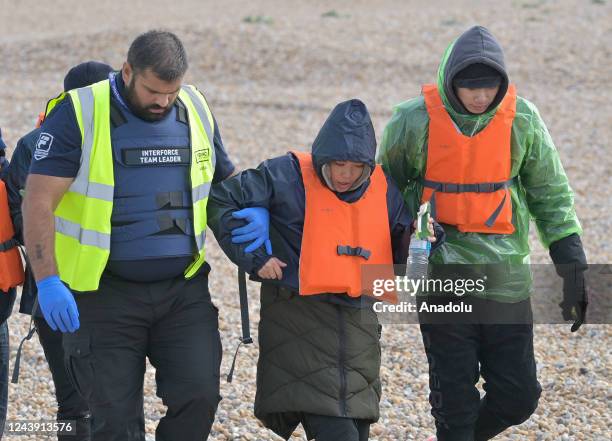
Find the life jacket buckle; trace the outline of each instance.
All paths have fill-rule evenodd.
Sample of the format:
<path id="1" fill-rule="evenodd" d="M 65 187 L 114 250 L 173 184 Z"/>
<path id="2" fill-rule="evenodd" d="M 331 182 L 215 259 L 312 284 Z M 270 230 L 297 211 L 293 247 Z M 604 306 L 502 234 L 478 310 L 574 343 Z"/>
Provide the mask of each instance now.
<path id="1" fill-rule="evenodd" d="M 356 247 L 337 245 L 337 251 L 338 255 L 345 255 L 357 257 L 361 257 L 368 260 L 371 254 L 371 251 L 360 247 Z"/>

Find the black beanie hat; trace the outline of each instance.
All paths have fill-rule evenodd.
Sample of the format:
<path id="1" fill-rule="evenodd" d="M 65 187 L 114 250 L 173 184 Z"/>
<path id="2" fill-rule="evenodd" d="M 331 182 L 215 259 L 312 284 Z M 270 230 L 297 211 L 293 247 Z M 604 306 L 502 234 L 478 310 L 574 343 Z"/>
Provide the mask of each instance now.
<path id="1" fill-rule="evenodd" d="M 85 87 L 108 78 L 109 73 L 113 70 L 111 66 L 107 64 L 94 61 L 89 61 L 76 65 L 69 70 L 64 79 L 64 91 L 67 91 L 83 87 Z"/>
<path id="2" fill-rule="evenodd" d="M 453 79 L 453 83 L 454 87 L 469 88 L 473 89 L 495 87 L 501 84 L 502 80 L 502 76 L 499 71 L 492 67 L 482 63 L 476 63 L 468 66 L 457 73 Z"/>

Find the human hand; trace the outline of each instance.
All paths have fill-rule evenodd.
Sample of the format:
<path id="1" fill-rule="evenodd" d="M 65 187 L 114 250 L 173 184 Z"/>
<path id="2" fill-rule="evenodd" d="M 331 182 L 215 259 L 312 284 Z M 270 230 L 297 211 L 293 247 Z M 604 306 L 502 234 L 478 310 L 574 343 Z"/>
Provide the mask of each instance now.
<path id="1" fill-rule="evenodd" d="M 265 279 L 274 279 L 281 280 L 283 275 L 282 272 L 282 268 L 284 268 L 288 265 L 276 257 L 272 257 L 264 264 L 257 274 L 260 278 Z"/>
<path id="2" fill-rule="evenodd" d="M 432 243 L 436 242 L 437 239 L 436 239 L 434 231 L 434 222 L 432 217 L 429 217 L 428 224 L 428 231 L 430 234 L 427 238 L 428 241 Z M 418 220 L 414 220 L 413 227 L 416 229 L 418 226 Z"/>
<path id="3" fill-rule="evenodd" d="M 37 282 L 38 294 L 38 300 L 40 307 L 45 319 L 53 331 L 59 330 L 63 333 L 68 332 L 75 332 L 80 326 L 78 309 L 74 297 L 70 291 L 61 281 L 57 275 L 52 275 Z"/>
<path id="4" fill-rule="evenodd" d="M 565 274 L 563 278 L 563 301 L 558 305 L 561 307 L 563 319 L 569 321 L 573 321 L 571 332 L 575 332 L 584 324 L 586 317 L 586 312 L 588 304 L 588 292 L 586 287 L 584 275 L 582 271 L 577 271 L 573 273 Z"/>
<path id="5" fill-rule="evenodd" d="M 232 243 L 241 244 L 252 240 L 253 242 L 243 250 L 247 253 L 253 252 L 261 246 L 265 244 L 265 248 L 268 255 L 272 255 L 272 247 L 269 238 L 269 212 L 266 208 L 260 207 L 250 207 L 232 213 L 232 218 L 246 220 L 247 224 L 241 227 L 232 230 Z"/>

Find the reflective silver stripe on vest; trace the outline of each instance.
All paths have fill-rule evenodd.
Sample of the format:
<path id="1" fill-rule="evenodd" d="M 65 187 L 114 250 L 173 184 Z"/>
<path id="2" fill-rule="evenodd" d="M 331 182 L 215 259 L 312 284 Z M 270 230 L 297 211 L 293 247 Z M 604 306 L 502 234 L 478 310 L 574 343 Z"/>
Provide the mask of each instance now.
<path id="1" fill-rule="evenodd" d="M 192 193 L 193 202 L 194 204 L 199 201 L 205 199 L 209 195 L 211 187 L 211 183 L 210 182 L 199 185 L 193 188 Z"/>
<path id="2" fill-rule="evenodd" d="M 91 230 L 84 229 L 78 224 L 55 215 L 55 231 L 75 239 L 82 245 L 87 245 L 92 246 L 106 250 L 110 250 L 110 245 L 111 241 L 110 234 L 102 233 Z"/>
<path id="3" fill-rule="evenodd" d="M 214 170 L 216 162 L 213 133 L 207 113 L 203 105 L 202 100 L 192 88 L 188 86 L 183 86 L 182 89 L 187 93 L 191 100 L 202 123 L 207 136 L 211 151 L 211 161 Z M 197 186 L 192 189 L 192 200 L 194 204 L 199 201 L 207 197 L 210 191 L 211 182 L 207 182 Z M 206 235 L 206 229 L 200 233 L 195 235 L 196 244 L 199 251 L 204 250 Z"/>
<path id="4" fill-rule="evenodd" d="M 199 234 L 196 234 L 195 237 L 196 242 L 198 250 L 203 250 L 204 248 L 206 236 L 206 229 Z"/>
<path id="5" fill-rule="evenodd" d="M 93 148 L 94 128 L 94 98 L 93 91 L 90 87 L 77 89 L 81 106 L 83 133 L 82 149 L 79 170 L 75 179 L 68 190 L 89 197 L 103 200 L 111 202 L 113 201 L 114 190 L 113 186 L 89 181 L 90 171 L 90 161 Z"/>
<path id="6" fill-rule="evenodd" d="M 201 101 L 202 98 L 197 96 L 197 94 L 191 87 L 187 86 L 182 86 L 183 90 L 189 95 L 195 107 L 199 117 L 203 125 L 208 138 L 211 149 L 211 161 L 214 169 L 216 165 L 216 160 L 214 144 L 214 138 L 213 134 L 207 114 L 206 110 L 205 110 Z"/>
<path id="7" fill-rule="evenodd" d="M 93 182 L 89 182 L 86 188 L 82 191 L 77 191 L 71 188 L 71 190 L 84 195 L 88 197 L 99 199 L 110 202 L 113 202 L 114 192 L 114 187 L 105 184 L 101 184 Z"/>

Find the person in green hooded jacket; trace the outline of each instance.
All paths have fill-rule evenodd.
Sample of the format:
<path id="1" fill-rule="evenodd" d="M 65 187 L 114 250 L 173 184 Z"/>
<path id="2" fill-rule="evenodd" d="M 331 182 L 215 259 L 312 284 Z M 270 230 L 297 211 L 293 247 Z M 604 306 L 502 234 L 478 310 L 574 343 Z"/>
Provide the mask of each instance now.
<path id="1" fill-rule="evenodd" d="M 412 215 L 416 213 L 422 200 L 434 196 L 437 220 L 446 229 L 446 241 L 430 259 L 432 270 L 437 266 L 462 264 L 469 268 L 502 266 L 503 270 L 486 288 L 483 301 L 501 311 L 524 319 L 523 323 L 503 324 L 490 317 L 493 323 L 425 323 L 420 315 L 423 340 L 429 364 L 430 384 L 430 402 L 435 420 L 438 441 L 478 441 L 491 439 L 511 426 L 525 422 L 536 409 L 541 391 L 536 375 L 530 295 L 532 283 L 529 266 L 529 220 L 534 220 L 542 244 L 548 248 L 557 271 L 564 281 L 561 309 L 564 320 L 574 320 L 573 332 L 584 322 L 587 303 L 583 272 L 586 267 L 586 259 L 580 238 L 582 230 L 574 209 L 574 197 L 551 137 L 535 105 L 516 94 L 509 82 L 501 46 L 486 28 L 475 26 L 466 31 L 447 48 L 438 71 L 437 84 L 424 87 L 423 95 L 399 104 L 385 130 L 377 160 L 399 185 Z M 482 375 L 486 395 L 482 399 L 475 385 Z M 447 152 L 458 152 L 455 158 Z"/>

